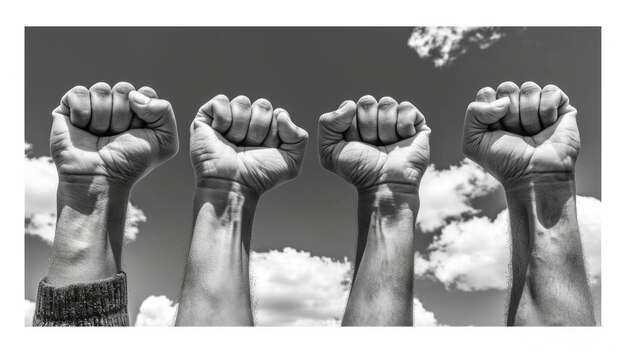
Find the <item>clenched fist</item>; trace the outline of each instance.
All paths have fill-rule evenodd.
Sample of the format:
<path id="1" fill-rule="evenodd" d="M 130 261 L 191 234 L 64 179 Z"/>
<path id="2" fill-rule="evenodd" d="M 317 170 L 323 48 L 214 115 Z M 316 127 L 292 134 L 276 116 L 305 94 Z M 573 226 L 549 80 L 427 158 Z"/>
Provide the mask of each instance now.
<path id="1" fill-rule="evenodd" d="M 398 184 L 418 186 L 429 161 L 429 140 L 430 130 L 427 126 L 423 115 L 409 102 L 398 103 L 390 97 L 385 97 L 377 102 L 372 96 L 364 96 L 356 104 L 352 101 L 344 101 L 338 110 L 320 116 L 318 140 L 320 161 L 325 168 L 337 174 L 360 190 L 383 184 Z"/>
<path id="2" fill-rule="evenodd" d="M 554 85 L 547 85 L 543 89 L 533 82 L 526 82 L 520 88 L 512 82 L 504 82 L 495 91 L 491 88 L 483 88 L 478 92 L 476 100 L 469 105 L 466 113 L 463 137 L 463 151 L 466 156 L 481 165 L 506 186 L 513 186 L 542 178 L 555 179 L 571 178 L 574 172 L 575 164 L 580 148 L 580 140 L 576 120 L 577 110 L 570 105 L 567 95 Z"/>
<path id="3" fill-rule="evenodd" d="M 292 123 L 288 112 L 280 108 L 274 109 L 269 101 L 260 98 L 253 103 L 245 96 L 239 96 L 230 101 L 225 95 L 218 95 L 201 107 L 191 126 L 191 142 L 190 147 L 191 159 L 198 183 L 204 180 L 222 180 L 235 182 L 250 188 L 259 195 L 283 182 L 296 177 L 300 171 L 308 140 L 308 132 Z"/>
<path id="4" fill-rule="evenodd" d="M 102 176 L 115 183 L 131 186 L 157 166 L 175 155 L 178 150 L 178 137 L 174 113 L 169 102 L 158 99 L 155 90 L 145 86 L 137 91 L 130 83 L 120 82 L 112 88 L 106 83 L 97 83 L 89 89 L 78 85 L 64 95 L 59 106 L 53 112 L 53 123 L 50 140 L 51 152 L 61 178 L 68 176 Z"/>

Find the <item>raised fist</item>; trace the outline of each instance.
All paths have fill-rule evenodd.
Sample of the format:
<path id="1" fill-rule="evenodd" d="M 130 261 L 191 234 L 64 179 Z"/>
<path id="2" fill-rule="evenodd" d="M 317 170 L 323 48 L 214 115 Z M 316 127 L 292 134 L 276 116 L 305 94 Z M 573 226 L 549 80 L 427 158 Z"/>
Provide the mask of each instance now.
<path id="1" fill-rule="evenodd" d="M 338 110 L 322 115 L 319 120 L 318 144 L 320 161 L 325 168 L 335 173 L 360 190 L 387 183 L 392 183 L 418 186 L 429 161 L 429 140 L 430 130 L 427 126 L 424 117 L 415 106 L 408 102 L 397 103 L 393 98 L 384 97 L 378 102 L 371 96 L 364 96 L 356 104 L 352 101 L 343 101 Z"/>
<path id="2" fill-rule="evenodd" d="M 567 95 L 554 85 L 547 85 L 542 89 L 534 82 L 526 82 L 520 88 L 512 82 L 504 82 L 495 91 L 491 88 L 483 88 L 478 92 L 476 100 L 469 105 L 466 113 L 463 137 L 463 151 L 466 156 L 482 166 L 506 187 L 540 179 L 567 179 L 573 176 L 576 161 L 580 148 L 580 140 L 576 120 L 577 110 L 570 105 Z"/>
<path id="3" fill-rule="evenodd" d="M 200 108 L 191 126 L 191 142 L 190 147 L 191 159 L 198 183 L 204 180 L 222 180 L 236 182 L 250 188 L 259 195 L 279 184 L 296 177 L 300 171 L 308 140 L 308 132 L 292 123 L 288 112 L 280 108 L 274 109 L 269 101 L 260 98 L 253 103 L 245 96 L 239 96 L 230 101 L 225 95 L 218 95 Z"/>
<path id="4" fill-rule="evenodd" d="M 53 118 L 50 141 L 51 153 L 56 165 L 61 179 L 66 176 L 102 176 L 113 182 L 131 186 L 157 166 L 175 155 L 178 150 L 178 137 L 174 113 L 169 102 L 158 99 L 155 90 L 145 86 L 137 91 L 130 83 L 120 82 L 112 88 L 106 83 L 96 83 L 89 89 L 82 86 L 75 87 L 64 95 L 59 106 L 52 112 Z"/>

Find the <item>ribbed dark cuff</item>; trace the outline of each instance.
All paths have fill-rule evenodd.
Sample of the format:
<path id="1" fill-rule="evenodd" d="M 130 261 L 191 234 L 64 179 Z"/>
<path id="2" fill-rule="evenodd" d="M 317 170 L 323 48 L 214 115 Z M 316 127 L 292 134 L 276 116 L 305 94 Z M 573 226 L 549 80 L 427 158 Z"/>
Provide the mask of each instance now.
<path id="1" fill-rule="evenodd" d="M 122 272 L 113 277 L 90 283 L 73 284 L 65 286 L 53 286 L 47 283 L 47 277 L 39 282 L 35 314 L 33 322 L 33 326 L 129 326 L 127 307 L 127 291 L 126 274 Z"/>

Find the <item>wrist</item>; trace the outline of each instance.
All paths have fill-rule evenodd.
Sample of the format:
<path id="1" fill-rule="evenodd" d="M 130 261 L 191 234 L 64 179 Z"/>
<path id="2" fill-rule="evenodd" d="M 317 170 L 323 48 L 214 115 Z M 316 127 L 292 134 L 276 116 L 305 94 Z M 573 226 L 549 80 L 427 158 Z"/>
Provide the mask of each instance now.
<path id="1" fill-rule="evenodd" d="M 575 180 L 575 175 L 573 171 L 569 171 L 565 172 L 557 172 L 535 173 L 531 173 L 515 179 L 506 179 L 500 180 L 505 192 L 519 192 L 530 191 L 536 188 L 539 189 L 539 188 L 543 189 L 548 188 L 553 185 L 560 188 L 562 184 L 569 184 Z"/>
<path id="2" fill-rule="evenodd" d="M 369 204 L 376 208 L 384 207 L 385 208 L 389 207 L 394 208 L 410 205 L 417 206 L 419 203 L 419 186 L 396 183 L 383 183 L 362 189 L 358 189 L 358 195 L 359 203 L 364 205 Z"/>
<path id="3" fill-rule="evenodd" d="M 565 174 L 549 175 L 545 174 L 540 176 L 527 179 L 522 182 L 517 182 L 514 184 L 503 185 L 509 207 L 514 206 L 537 207 L 537 212 L 544 212 L 549 211 L 554 208 L 560 209 L 564 203 L 575 198 L 576 192 L 575 182 L 573 174 Z"/>
<path id="4" fill-rule="evenodd" d="M 387 183 L 359 190 L 358 197 L 359 229 L 359 233 L 368 233 L 373 226 L 378 228 L 377 232 L 381 238 L 394 239 L 406 238 L 412 240 L 415 228 L 415 223 L 419 207 L 419 200 L 418 187 L 404 184 Z"/>
<path id="5" fill-rule="evenodd" d="M 201 291 L 201 295 L 215 303 L 218 299 L 223 303 L 234 296 L 237 292 L 244 291 L 248 280 L 248 260 L 254 214 L 259 197 L 253 190 L 236 182 L 220 179 L 205 179 L 197 179 L 197 184 L 194 194 L 193 215 L 193 234 L 189 250 L 187 267 L 184 280 L 184 291 Z"/>
<path id="6" fill-rule="evenodd" d="M 532 260 L 543 260 L 545 255 L 556 257 L 563 254 L 567 256 L 571 251 L 565 248 L 575 247 L 571 241 L 580 242 L 580 236 L 576 214 L 576 189 L 573 177 L 563 175 L 558 177 L 545 177 L 512 187 L 505 188 L 511 224 L 516 226 L 528 228 L 529 235 L 528 242 Z"/>
<path id="7" fill-rule="evenodd" d="M 115 182 L 104 176 L 78 175 L 61 175 L 59 177 L 59 182 L 57 192 L 57 201 L 60 206 L 68 206 L 82 213 L 90 213 L 105 206 L 109 203 L 114 202 L 128 201 L 132 187 L 132 185 Z"/>
<path id="8" fill-rule="evenodd" d="M 256 191 L 249 187 L 238 182 L 230 180 L 210 178 L 199 178 L 196 180 L 195 199 L 198 204 L 209 202 L 213 204 L 213 206 L 254 212 L 260 196 Z"/>
<path id="9" fill-rule="evenodd" d="M 57 194 L 57 223 L 54 240 L 51 252 L 48 278 L 52 284 L 63 285 L 97 280 L 107 278 L 121 270 L 121 255 L 127 208 L 130 188 L 110 183 L 105 177 L 81 176 L 60 176 Z"/>

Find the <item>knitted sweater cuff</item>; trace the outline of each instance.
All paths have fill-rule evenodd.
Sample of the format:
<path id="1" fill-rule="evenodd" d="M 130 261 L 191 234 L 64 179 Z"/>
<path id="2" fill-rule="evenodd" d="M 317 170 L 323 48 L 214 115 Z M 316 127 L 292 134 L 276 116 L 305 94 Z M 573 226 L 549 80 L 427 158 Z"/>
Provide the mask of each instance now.
<path id="1" fill-rule="evenodd" d="M 127 290 L 126 275 L 123 271 L 112 277 L 90 283 L 71 284 L 66 286 L 53 286 L 47 283 L 47 277 L 39 283 L 37 297 L 35 314 L 33 322 L 33 326 L 129 326 L 127 307 Z"/>

